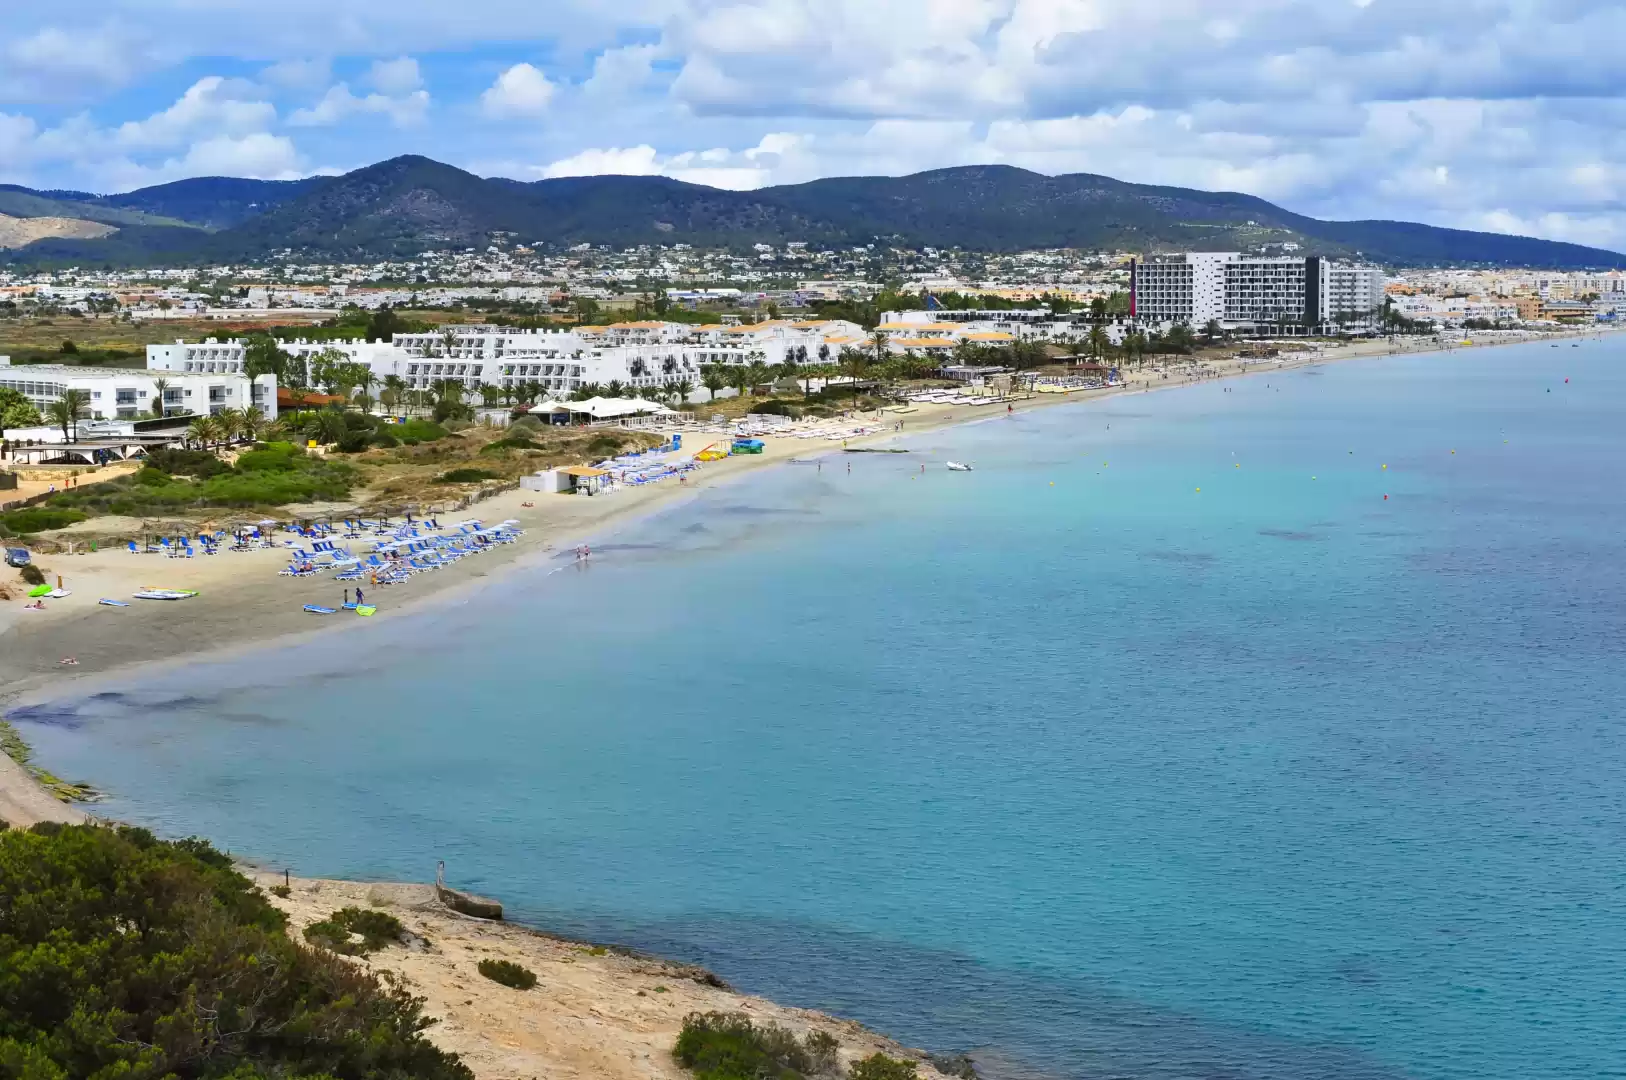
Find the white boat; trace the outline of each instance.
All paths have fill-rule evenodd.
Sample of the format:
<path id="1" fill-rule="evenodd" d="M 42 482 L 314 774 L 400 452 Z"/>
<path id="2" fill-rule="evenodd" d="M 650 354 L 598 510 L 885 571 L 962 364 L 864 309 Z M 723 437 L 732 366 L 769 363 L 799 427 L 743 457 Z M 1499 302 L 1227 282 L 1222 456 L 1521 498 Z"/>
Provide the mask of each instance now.
<path id="1" fill-rule="evenodd" d="M 968 472 L 973 471 L 972 465 L 952 461 L 948 461 L 946 464 L 947 469 L 951 471 Z"/>

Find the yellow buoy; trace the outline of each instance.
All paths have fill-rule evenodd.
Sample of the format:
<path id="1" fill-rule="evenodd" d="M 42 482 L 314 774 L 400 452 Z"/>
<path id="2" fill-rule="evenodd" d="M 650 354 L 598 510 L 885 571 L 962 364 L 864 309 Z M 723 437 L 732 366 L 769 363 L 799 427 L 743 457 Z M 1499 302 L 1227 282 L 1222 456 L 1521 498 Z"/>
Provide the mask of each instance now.
<path id="1" fill-rule="evenodd" d="M 1055 486 L 1054 482 L 1053 481 L 1049 483 L 1049 486 Z"/>
<path id="2" fill-rule="evenodd" d="M 1234 468 L 1240 469 L 1240 464 L 1238 463 L 1234 465 Z"/>
<path id="3" fill-rule="evenodd" d="M 1201 489 L 1202 488 L 1198 487 L 1194 490 L 1198 493 L 1200 493 Z"/>
<path id="4" fill-rule="evenodd" d="M 1388 469 L 1387 468 L 1387 465 L 1385 464 L 1384 464 L 1380 467 L 1384 470 Z"/>

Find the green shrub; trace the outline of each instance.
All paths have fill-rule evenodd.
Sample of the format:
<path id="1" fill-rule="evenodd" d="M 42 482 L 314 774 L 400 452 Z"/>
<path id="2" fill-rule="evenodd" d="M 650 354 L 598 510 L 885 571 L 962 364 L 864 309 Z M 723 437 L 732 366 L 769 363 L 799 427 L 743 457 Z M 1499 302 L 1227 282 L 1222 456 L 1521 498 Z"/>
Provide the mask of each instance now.
<path id="1" fill-rule="evenodd" d="M 400 445 L 401 440 L 385 427 L 381 427 L 368 439 L 371 445 L 378 448 L 393 448 Z"/>
<path id="2" fill-rule="evenodd" d="M 8 529 L 17 534 L 24 534 L 61 528 L 86 519 L 86 514 L 77 510 L 57 508 L 53 506 L 37 506 L 0 514 L 0 520 Z"/>
<path id="3" fill-rule="evenodd" d="M 765 1077 L 791 1080 L 834 1068 L 836 1043 L 828 1034 L 814 1032 L 804 1044 L 789 1030 L 773 1025 L 757 1025 L 743 1013 L 692 1013 L 685 1018 L 673 1052 L 680 1064 L 693 1071 L 699 1080 L 760 1080 Z"/>
<path id="4" fill-rule="evenodd" d="M 278 884 L 270 887 L 270 892 L 277 897 L 285 899 L 291 895 L 291 886 L 284 884 Z"/>
<path id="5" fill-rule="evenodd" d="M 917 1080 L 917 1067 L 915 1062 L 893 1059 L 879 1052 L 869 1057 L 853 1063 L 849 1071 L 850 1080 Z"/>
<path id="6" fill-rule="evenodd" d="M 294 469 L 297 459 L 304 456 L 304 451 L 298 449 L 289 444 L 274 444 L 264 449 L 258 449 L 242 453 L 237 459 L 235 469 L 239 472 L 283 471 Z M 287 451 L 282 450 L 280 446 L 289 446 Z"/>
<path id="7" fill-rule="evenodd" d="M 25 583 L 31 586 L 38 586 L 46 583 L 45 575 L 38 565 L 29 563 L 19 568 L 20 576 Z"/>
<path id="8" fill-rule="evenodd" d="M 37 1080 L 77 1077 L 183 1077 L 187 1080 L 255 1080 L 272 1077 L 341 1077 L 347 1080 L 474 1080 L 465 1064 L 426 1040 L 422 1003 L 400 986 L 288 938 L 285 918 L 222 855 L 201 841 L 162 842 L 140 829 L 56 825 L 0 833 L 0 1075 Z"/>
<path id="9" fill-rule="evenodd" d="M 185 475 L 201 478 L 206 478 L 228 471 L 229 467 L 212 453 L 206 451 L 183 449 L 160 449 L 147 454 L 146 467 L 173 475 Z"/>
<path id="10" fill-rule="evenodd" d="M 585 448 L 587 454 L 596 458 L 613 456 L 621 451 L 626 442 L 623 437 L 607 434 L 600 434 L 593 437 L 587 444 Z"/>
<path id="11" fill-rule="evenodd" d="M 516 449 L 540 449 L 540 445 L 523 435 L 511 436 L 491 442 L 482 448 L 480 452 L 484 454 L 494 454 Z"/>
<path id="12" fill-rule="evenodd" d="M 135 483 L 144 487 L 161 487 L 172 482 L 170 474 L 149 464 L 134 475 Z"/>
<path id="13" fill-rule="evenodd" d="M 438 440 L 447 436 L 448 431 L 440 425 L 419 418 L 415 418 L 391 427 L 392 432 L 403 441 L 411 439 L 421 442 Z"/>
<path id="14" fill-rule="evenodd" d="M 473 483 L 487 480 L 500 479 L 500 475 L 481 469 L 469 467 L 464 467 L 447 471 L 434 479 L 436 483 Z"/>
<path id="15" fill-rule="evenodd" d="M 370 445 L 370 432 L 363 430 L 351 430 L 337 440 L 334 446 L 337 451 L 343 453 L 359 453 L 368 449 Z"/>
<path id="16" fill-rule="evenodd" d="M 795 418 L 802 415 L 802 410 L 788 402 L 776 399 L 772 399 L 752 406 L 747 410 L 753 414 L 779 415 Z"/>
<path id="17" fill-rule="evenodd" d="M 532 971 L 520 965 L 508 961 L 484 959 L 477 964 L 479 973 L 497 983 L 519 990 L 529 990 L 537 984 L 537 977 Z"/>
<path id="18" fill-rule="evenodd" d="M 538 434 L 548 426 L 538 418 L 527 414 L 511 419 L 508 428 L 509 436 Z"/>
<path id="19" fill-rule="evenodd" d="M 352 907 L 348 907 L 335 912 L 326 919 L 308 926 L 303 931 L 304 938 L 312 943 L 341 954 L 362 956 L 401 941 L 405 934 L 405 928 L 397 918 L 384 912 Z"/>

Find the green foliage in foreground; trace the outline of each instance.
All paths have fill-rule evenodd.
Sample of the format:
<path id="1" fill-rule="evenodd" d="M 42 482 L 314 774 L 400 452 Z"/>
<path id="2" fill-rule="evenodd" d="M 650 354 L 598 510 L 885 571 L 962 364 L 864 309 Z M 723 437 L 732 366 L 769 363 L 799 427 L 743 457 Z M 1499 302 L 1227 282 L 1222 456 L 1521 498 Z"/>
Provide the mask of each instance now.
<path id="1" fill-rule="evenodd" d="M 537 984 L 537 978 L 534 972 L 520 965 L 508 961 L 500 960 L 482 959 L 477 966 L 479 973 L 491 980 L 505 986 L 520 990 L 529 990 Z"/>
<path id="2" fill-rule="evenodd" d="M 52 511 L 74 511 L 81 515 L 114 514 L 136 517 L 159 517 L 192 508 L 212 507 L 233 508 L 271 507 L 300 502 L 343 499 L 348 495 L 356 474 L 349 465 L 312 456 L 286 442 L 240 454 L 235 468 L 224 467 L 203 479 L 178 478 L 151 463 L 139 472 L 57 494 L 45 504 Z M 182 464 L 198 473 L 209 473 L 209 468 L 186 460 Z"/>
<path id="3" fill-rule="evenodd" d="M 401 941 L 405 934 L 405 928 L 397 918 L 387 913 L 374 910 L 348 907 L 335 912 L 327 919 L 307 926 L 302 933 L 307 941 L 344 955 L 366 955 Z"/>
<path id="4" fill-rule="evenodd" d="M 22 1080 L 226 1080 L 472 1080 L 473 1073 L 456 1058 L 427 1042 L 421 1000 L 333 955 L 305 947 L 286 937 L 284 917 L 219 853 L 202 841 L 160 842 L 143 829 L 53 825 L 0 834 L 0 1076 Z"/>
<path id="5" fill-rule="evenodd" d="M 786 1029 L 773 1025 L 758 1025 L 743 1013 L 693 1013 L 685 1017 L 673 1054 L 680 1064 L 693 1071 L 699 1080 L 759 1080 L 763 1078 L 794 1079 L 836 1073 L 838 1042 L 825 1032 L 811 1032 L 804 1042 Z M 889 1077 L 874 1076 L 865 1080 L 893 1080 Z M 913 1064 L 895 1063 L 908 1066 L 912 1078 Z"/>
<path id="6" fill-rule="evenodd" d="M 76 510 L 62 509 L 50 505 L 32 507 L 0 514 L 0 522 L 12 533 L 23 534 L 62 528 L 85 519 L 87 514 Z"/>

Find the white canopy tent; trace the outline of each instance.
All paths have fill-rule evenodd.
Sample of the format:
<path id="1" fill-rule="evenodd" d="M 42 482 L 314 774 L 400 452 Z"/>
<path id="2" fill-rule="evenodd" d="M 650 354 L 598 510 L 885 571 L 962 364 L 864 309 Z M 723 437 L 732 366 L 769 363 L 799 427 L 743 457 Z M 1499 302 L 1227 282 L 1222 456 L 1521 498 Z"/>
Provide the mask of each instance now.
<path id="1" fill-rule="evenodd" d="M 543 402 L 529 410 L 532 415 L 547 416 L 556 416 L 562 413 L 572 416 L 587 416 L 594 420 L 618 419 L 626 416 L 671 414 L 674 410 L 663 404 L 647 400 L 596 397 L 583 401 L 574 402 L 558 401 Z"/>

